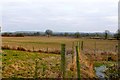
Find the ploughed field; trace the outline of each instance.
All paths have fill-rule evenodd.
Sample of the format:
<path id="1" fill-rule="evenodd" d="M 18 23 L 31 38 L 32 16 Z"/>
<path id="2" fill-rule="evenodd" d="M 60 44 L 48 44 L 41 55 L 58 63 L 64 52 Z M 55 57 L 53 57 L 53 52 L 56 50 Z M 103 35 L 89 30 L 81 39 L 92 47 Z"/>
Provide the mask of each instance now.
<path id="1" fill-rule="evenodd" d="M 86 78 L 91 78 L 96 77 L 94 69 L 94 66 L 99 66 L 105 64 L 109 64 L 105 62 L 107 61 L 112 62 L 115 64 L 116 64 L 117 58 L 117 51 L 118 51 L 116 46 L 118 43 L 118 41 L 116 40 L 105 40 L 87 39 L 83 39 L 64 37 L 22 37 L 2 37 L 2 47 L 4 47 L 6 46 L 13 50 L 9 50 L 4 49 L 2 52 L 2 76 L 6 78 L 10 77 L 23 78 L 34 78 L 38 77 L 43 78 L 61 78 L 61 55 L 59 54 L 52 54 L 48 52 L 52 51 L 56 51 L 56 50 L 60 52 L 62 43 L 66 44 L 66 52 L 67 50 L 66 59 L 66 77 L 69 78 L 76 78 L 77 76 L 76 70 L 75 67 L 76 66 L 75 62 L 73 63 L 71 63 L 72 59 L 71 54 L 72 47 L 74 41 L 74 46 L 78 45 L 77 44 L 77 42 L 79 42 L 83 41 L 83 50 L 80 51 L 80 65 L 81 77 Z M 21 47 L 25 49 L 27 51 L 21 51 L 16 49 L 19 47 Z M 38 51 L 41 50 L 41 52 Z M 13 49 L 14 47 L 14 51 Z"/>

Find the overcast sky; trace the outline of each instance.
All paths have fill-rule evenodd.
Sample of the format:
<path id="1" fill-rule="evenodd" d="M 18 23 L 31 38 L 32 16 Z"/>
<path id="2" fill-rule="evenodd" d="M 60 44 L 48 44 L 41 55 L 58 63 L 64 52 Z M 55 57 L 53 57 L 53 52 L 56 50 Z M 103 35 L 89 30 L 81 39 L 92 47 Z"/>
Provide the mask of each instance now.
<path id="1" fill-rule="evenodd" d="M 112 32 L 116 32 L 118 28 L 118 1 L 120 0 L 1 0 L 0 5 L 0 15 L 2 18 L 1 20 L 0 18 L 0 23 L 2 26 L 2 31 L 45 31 L 46 29 L 50 29 L 57 32 L 57 31 L 60 32 L 66 31 L 64 32 L 78 32 L 76 31 L 85 32 L 103 32 L 104 30 L 108 30 Z"/>

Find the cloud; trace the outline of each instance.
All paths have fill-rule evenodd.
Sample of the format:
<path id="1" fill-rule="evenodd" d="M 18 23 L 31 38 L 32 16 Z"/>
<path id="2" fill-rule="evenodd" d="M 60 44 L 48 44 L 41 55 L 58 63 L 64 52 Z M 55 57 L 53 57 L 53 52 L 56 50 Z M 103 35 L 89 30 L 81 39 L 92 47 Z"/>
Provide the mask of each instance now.
<path id="1" fill-rule="evenodd" d="M 118 16 L 107 16 L 105 17 L 104 18 L 104 19 L 111 22 L 112 23 L 116 23 L 117 25 L 118 21 Z"/>
<path id="2" fill-rule="evenodd" d="M 2 6 L 0 6 L 0 28 L 2 25 Z"/>
<path id="3" fill-rule="evenodd" d="M 103 31 L 103 30 L 108 28 L 109 29 L 107 26 L 113 25 L 111 26 L 114 26 L 110 28 L 110 32 L 111 31 L 116 31 L 117 27 L 117 22 L 116 18 L 118 14 L 117 9 L 118 11 L 117 2 L 118 4 L 118 0 L 16 0 L 2 0 L 3 10 L 3 22 L 2 22 L 4 27 L 3 30 L 6 31 L 29 30 L 40 30 L 42 31 L 48 28 L 52 29 L 56 31 Z"/>

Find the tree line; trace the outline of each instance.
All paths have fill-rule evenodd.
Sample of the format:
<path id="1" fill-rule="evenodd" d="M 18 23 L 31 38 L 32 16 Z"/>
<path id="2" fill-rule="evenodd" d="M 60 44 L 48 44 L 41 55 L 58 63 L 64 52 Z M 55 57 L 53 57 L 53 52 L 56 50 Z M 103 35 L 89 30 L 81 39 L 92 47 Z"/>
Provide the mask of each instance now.
<path id="1" fill-rule="evenodd" d="M 48 37 L 53 36 L 66 37 L 81 38 L 85 38 L 100 39 L 115 39 L 120 40 L 120 30 L 119 30 L 115 33 L 111 33 L 110 31 L 106 30 L 104 32 L 100 33 L 84 33 L 76 32 L 72 33 L 68 32 L 58 32 L 60 33 L 56 32 L 51 31 L 53 30 L 48 29 L 44 32 L 6 32 L 2 33 L 2 36 L 7 37 L 17 37 L 32 36 L 47 36 Z"/>

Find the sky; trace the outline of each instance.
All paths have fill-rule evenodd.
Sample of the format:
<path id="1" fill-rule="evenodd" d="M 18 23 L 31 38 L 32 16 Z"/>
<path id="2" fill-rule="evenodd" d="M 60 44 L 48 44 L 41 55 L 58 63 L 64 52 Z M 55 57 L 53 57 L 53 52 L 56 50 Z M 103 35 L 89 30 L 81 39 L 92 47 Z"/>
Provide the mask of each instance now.
<path id="1" fill-rule="evenodd" d="M 45 31 L 46 29 L 50 29 L 56 32 L 105 32 L 103 31 L 108 30 L 111 32 L 116 32 L 118 28 L 118 1 L 120 0 L 1 0 L 0 3 L 0 24 L 2 27 L 2 31 L 5 32 L 10 31 L 8 32 L 21 31 Z"/>

